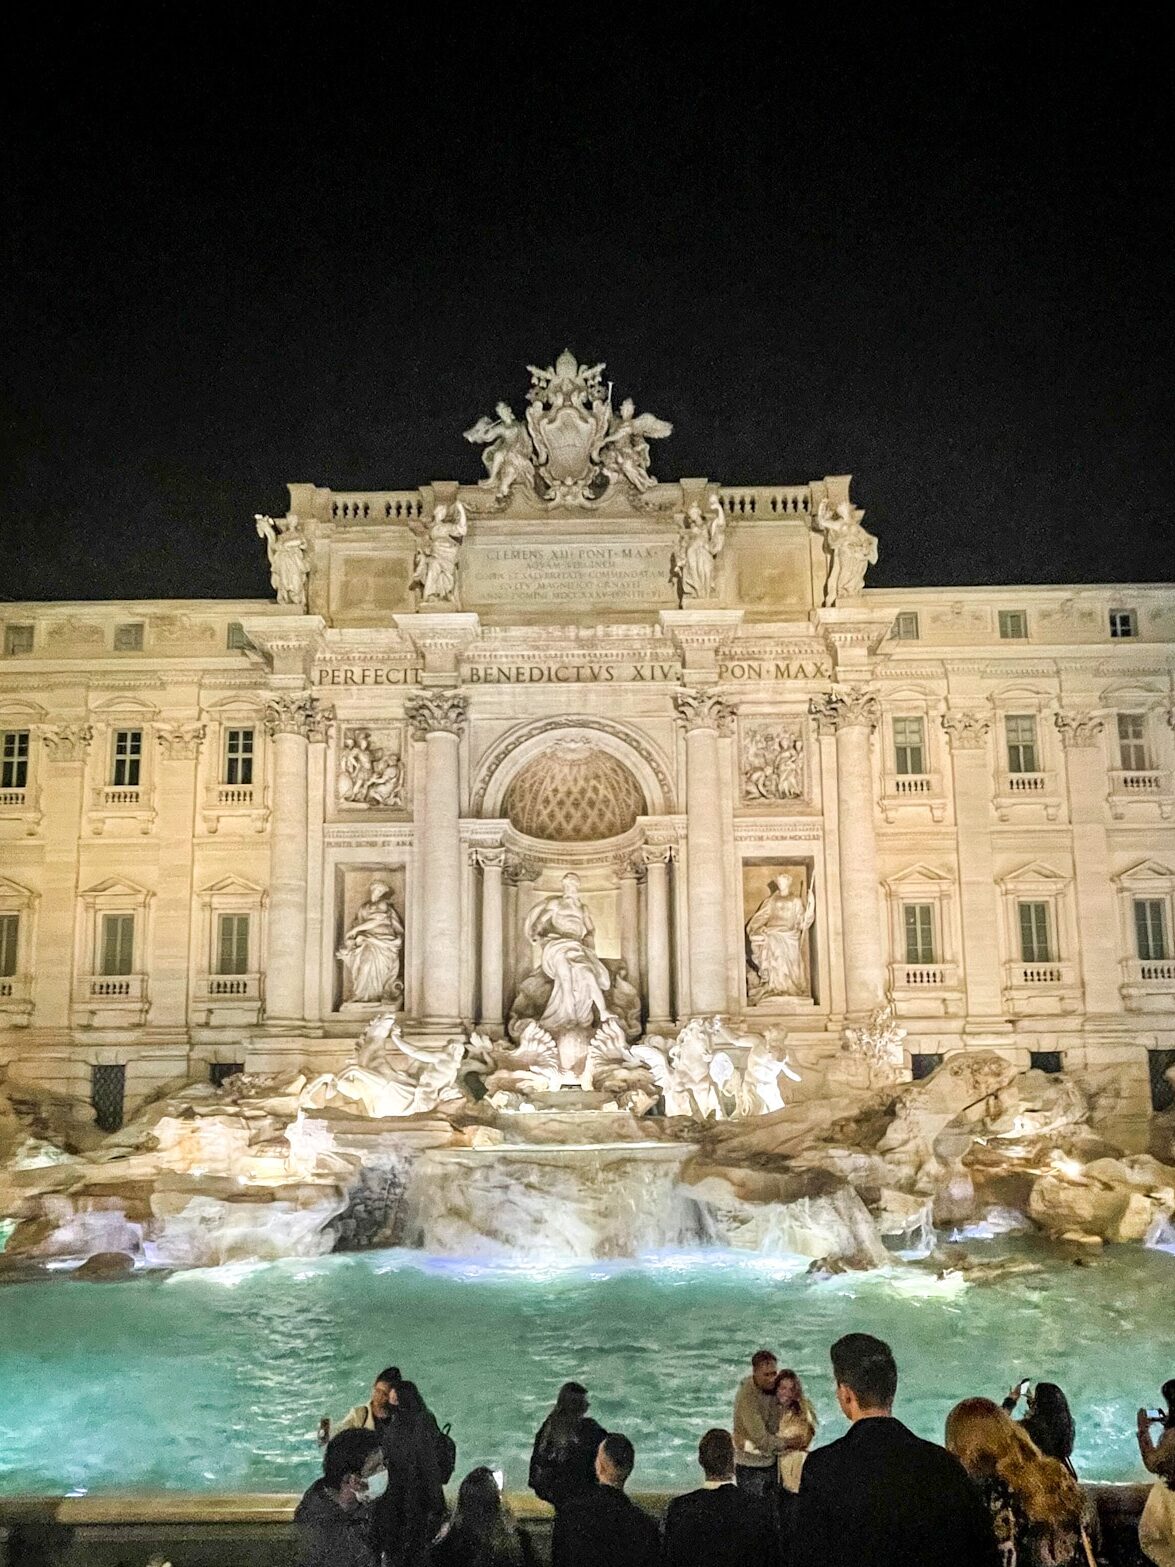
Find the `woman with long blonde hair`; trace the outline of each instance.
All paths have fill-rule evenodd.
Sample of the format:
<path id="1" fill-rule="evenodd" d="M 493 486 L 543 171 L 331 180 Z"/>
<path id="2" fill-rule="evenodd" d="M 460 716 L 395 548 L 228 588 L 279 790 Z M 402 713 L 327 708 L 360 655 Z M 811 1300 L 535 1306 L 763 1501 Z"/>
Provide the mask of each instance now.
<path id="1" fill-rule="evenodd" d="M 969 1398 L 956 1405 L 947 1417 L 945 1445 L 960 1461 L 978 1487 L 991 1514 L 1003 1567 L 1092 1567 L 1092 1557 L 1082 1525 L 1083 1496 L 1077 1482 L 1061 1462 L 1043 1455 L 1020 1425 L 990 1399 Z"/>

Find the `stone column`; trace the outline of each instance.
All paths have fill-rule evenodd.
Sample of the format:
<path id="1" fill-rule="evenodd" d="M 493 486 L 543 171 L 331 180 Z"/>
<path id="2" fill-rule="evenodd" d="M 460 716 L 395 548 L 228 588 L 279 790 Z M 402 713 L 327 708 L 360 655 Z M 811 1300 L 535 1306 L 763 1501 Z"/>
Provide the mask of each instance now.
<path id="1" fill-rule="evenodd" d="M 504 966 L 503 931 L 503 871 L 505 855 L 501 847 L 474 850 L 472 858 L 482 871 L 481 904 L 480 1019 L 482 1025 L 495 1031 L 500 1030 L 503 1022 L 503 988 Z"/>
<path id="2" fill-rule="evenodd" d="M 266 973 L 265 1017 L 270 1024 L 301 1024 L 305 1015 L 305 955 L 307 928 L 308 739 L 327 719 L 313 694 L 297 691 L 274 695 L 268 700 L 265 720 L 273 751 L 273 804 L 270 831 L 270 875 Z"/>
<path id="3" fill-rule="evenodd" d="M 843 957 L 846 981 L 846 1005 L 850 1018 L 868 1014 L 882 1002 L 886 991 L 883 931 L 880 911 L 870 738 L 879 716 L 876 696 L 865 686 L 842 687 L 811 701 L 809 710 L 820 728 L 832 728 L 836 737 L 839 872 L 841 884 Z"/>
<path id="4" fill-rule="evenodd" d="M 689 915 L 690 1011 L 694 1014 L 716 1014 L 728 1010 L 726 946 L 728 937 L 726 916 L 725 873 L 722 857 L 721 798 L 718 745 L 719 734 L 730 734 L 734 709 L 714 692 L 702 690 L 676 692 L 675 704 L 686 731 L 687 839 L 687 876 Z"/>
<path id="5" fill-rule="evenodd" d="M 33 1023 L 37 1028 L 69 1029 L 71 1018 L 72 991 L 76 964 L 88 973 L 93 964 L 93 953 L 77 954 L 75 932 L 77 911 L 79 844 L 86 759 L 94 732 L 88 723 L 69 722 L 40 730 L 45 752 L 42 786 L 44 853 L 41 905 L 36 929 L 37 947 L 33 957 Z"/>
<path id="6" fill-rule="evenodd" d="M 657 1025 L 666 1025 L 671 1021 L 670 998 L 670 947 L 668 869 L 672 851 L 670 845 L 646 845 L 641 854 L 646 868 L 647 990 L 648 1021 L 650 1029 Z"/>
<path id="7" fill-rule="evenodd" d="M 416 790 L 418 893 L 423 903 L 421 927 L 423 951 L 421 1023 L 439 1028 L 455 1028 L 460 1022 L 461 875 L 459 746 L 466 719 L 467 698 L 453 690 L 415 692 L 408 700 L 405 711 L 416 737 L 425 740 L 424 788 Z"/>
<path id="8" fill-rule="evenodd" d="M 154 914 L 150 982 L 151 1019 L 152 1025 L 183 1030 L 188 1021 L 191 943 L 192 878 L 197 759 L 206 728 L 201 724 L 177 722 L 157 725 L 154 733 L 159 752 L 156 797 L 158 802 L 157 831 L 161 848 Z M 207 954 L 199 954 L 200 966 L 207 963 Z"/>
<path id="9" fill-rule="evenodd" d="M 992 720 L 987 712 L 952 709 L 941 718 L 951 749 L 960 889 L 961 942 L 968 1029 L 998 1027 L 1005 1031 L 1000 965 L 1002 949 L 990 827 L 992 788 L 992 773 L 987 740 Z"/>
<path id="10" fill-rule="evenodd" d="M 620 947 L 622 959 L 626 966 L 629 981 L 640 994 L 642 988 L 640 953 L 640 936 L 639 877 L 644 868 L 643 863 L 636 857 L 625 859 L 619 870 Z"/>
<path id="11" fill-rule="evenodd" d="M 1094 714 L 1058 712 L 1054 719 L 1065 752 L 1074 860 L 1076 904 L 1086 1014 L 1106 1014 L 1122 1012 L 1118 922 L 1105 821 L 1107 782 L 1106 758 L 1101 738 L 1104 721 Z"/>

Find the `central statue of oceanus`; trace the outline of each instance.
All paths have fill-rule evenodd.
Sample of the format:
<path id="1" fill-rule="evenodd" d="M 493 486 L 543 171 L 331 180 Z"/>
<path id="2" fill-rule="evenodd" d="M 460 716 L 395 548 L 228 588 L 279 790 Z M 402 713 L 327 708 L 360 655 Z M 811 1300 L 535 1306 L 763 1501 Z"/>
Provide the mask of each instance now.
<path id="1" fill-rule="evenodd" d="M 640 496 L 656 482 L 649 471 L 649 440 L 668 437 L 673 425 L 650 414 L 637 415 L 633 401 L 624 399 L 617 414 L 613 409 L 611 384 L 603 381 L 604 364 L 583 365 L 566 349 L 551 367 L 528 366 L 531 378 L 524 421 L 518 419 L 509 404 L 498 403 L 495 417 L 484 416 L 463 433 L 467 441 L 482 445 L 486 477 L 479 482 L 502 505 L 516 485 L 522 484 L 550 506 L 592 507 L 606 499 L 619 484 Z"/>

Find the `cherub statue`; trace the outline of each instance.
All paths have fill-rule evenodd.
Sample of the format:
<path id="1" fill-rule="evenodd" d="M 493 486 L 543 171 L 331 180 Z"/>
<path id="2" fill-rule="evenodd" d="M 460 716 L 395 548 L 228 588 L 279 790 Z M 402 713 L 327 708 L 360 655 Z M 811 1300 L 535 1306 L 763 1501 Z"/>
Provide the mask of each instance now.
<path id="1" fill-rule="evenodd" d="M 748 1053 L 737 1095 L 737 1110 L 740 1117 L 771 1113 L 785 1108 L 778 1078 L 785 1076 L 795 1082 L 800 1081 L 800 1074 L 793 1069 L 787 1054 L 780 1054 L 779 1048 L 782 1038 L 776 1030 L 769 1030 L 764 1036 L 756 1040 Z"/>
<path id="2" fill-rule="evenodd" d="M 709 598 L 713 592 L 714 564 L 723 547 L 726 525 L 725 513 L 716 495 L 711 495 L 708 513 L 704 514 L 699 503 L 693 502 L 686 512 L 677 516 L 678 538 L 670 563 L 670 580 L 676 584 L 681 606 L 688 600 Z"/>
<path id="3" fill-rule="evenodd" d="M 306 582 L 309 570 L 307 555 L 307 542 L 302 532 L 300 520 L 293 512 L 277 520 L 263 514 L 254 514 L 257 535 L 265 539 L 271 574 L 271 584 L 275 591 L 278 603 L 295 605 L 304 609 L 306 604 Z"/>
<path id="4" fill-rule="evenodd" d="M 408 587 L 419 589 L 421 604 L 436 602 L 457 602 L 460 547 L 468 531 L 468 515 L 461 501 L 436 504 L 428 524 L 413 522 L 419 542 Z"/>
<path id="5" fill-rule="evenodd" d="M 693 1116 L 703 1119 L 722 1119 L 726 1116 L 719 1094 L 719 1088 L 731 1081 L 735 1072 L 733 1061 L 725 1052 L 713 1050 L 710 1027 L 702 1019 L 693 1019 L 684 1026 L 674 1041 L 666 1041 L 656 1036 L 647 1036 L 645 1041 L 632 1047 L 630 1054 L 650 1068 L 657 1086 L 662 1090 L 666 1116 Z"/>
<path id="6" fill-rule="evenodd" d="M 813 525 L 825 535 L 825 547 L 829 557 L 829 565 L 824 594 L 824 607 L 835 607 L 841 599 L 858 597 L 862 593 L 867 566 L 876 563 L 878 558 L 878 539 L 860 525 L 865 513 L 846 500 L 834 509 L 828 499 L 820 501 Z"/>
<path id="7" fill-rule="evenodd" d="M 619 416 L 611 416 L 608 432 L 600 443 L 600 463 L 611 480 L 626 479 L 638 493 L 643 493 L 657 483 L 649 471 L 651 457 L 648 440 L 667 437 L 672 434 L 673 425 L 651 414 L 636 415 L 634 400 L 626 398 L 622 401 Z"/>
<path id="8" fill-rule="evenodd" d="M 496 404 L 497 420 L 484 416 L 463 434 L 470 443 L 485 445 L 482 458 L 488 476 L 479 482 L 480 487 L 493 491 L 496 500 L 503 501 L 515 483 L 521 481 L 533 487 L 535 466 L 529 430 L 526 425 L 516 418 L 510 405 L 503 402 Z"/>

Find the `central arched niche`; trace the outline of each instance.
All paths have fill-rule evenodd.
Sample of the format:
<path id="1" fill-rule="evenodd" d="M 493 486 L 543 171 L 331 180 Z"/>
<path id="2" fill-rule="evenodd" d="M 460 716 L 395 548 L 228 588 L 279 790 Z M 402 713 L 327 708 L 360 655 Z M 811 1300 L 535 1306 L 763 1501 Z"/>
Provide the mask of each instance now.
<path id="1" fill-rule="evenodd" d="M 582 843 L 614 838 L 629 831 L 647 808 L 643 790 L 634 775 L 617 757 L 586 739 L 571 738 L 555 741 L 521 767 L 508 785 L 502 804 L 502 813 L 519 832 L 531 838 L 553 842 Z"/>

